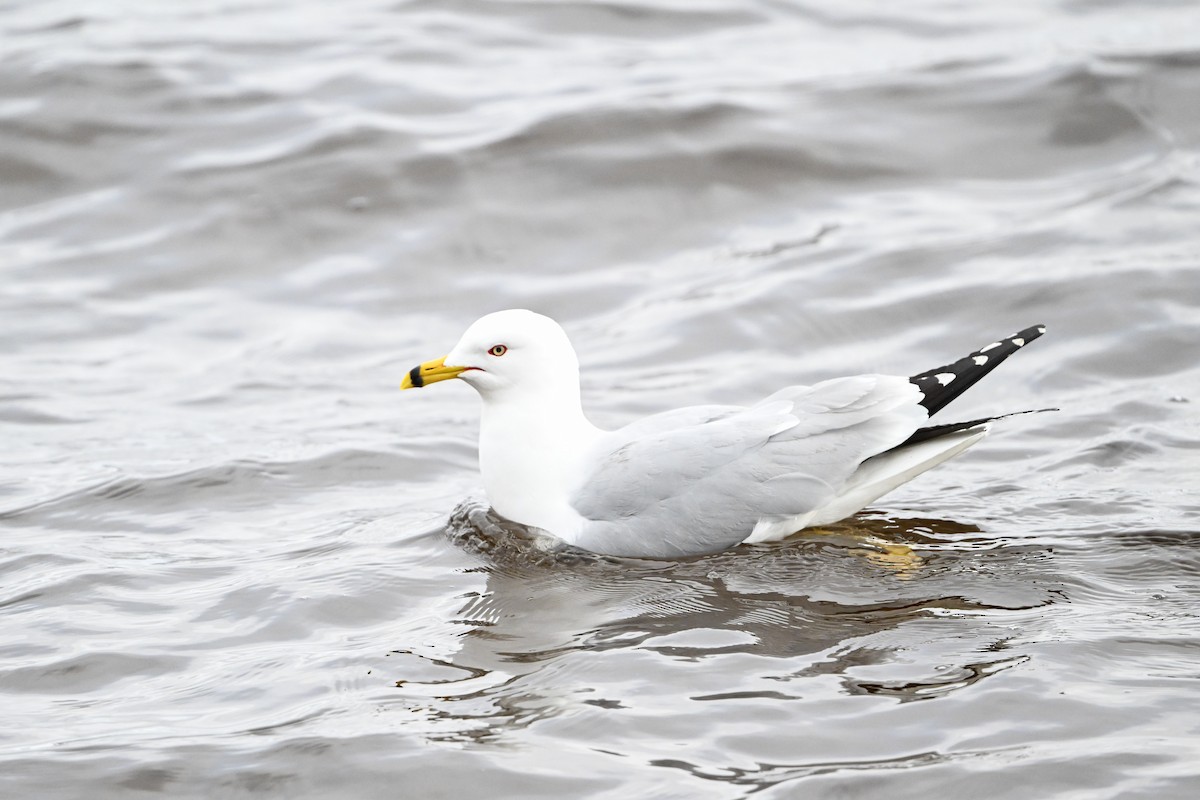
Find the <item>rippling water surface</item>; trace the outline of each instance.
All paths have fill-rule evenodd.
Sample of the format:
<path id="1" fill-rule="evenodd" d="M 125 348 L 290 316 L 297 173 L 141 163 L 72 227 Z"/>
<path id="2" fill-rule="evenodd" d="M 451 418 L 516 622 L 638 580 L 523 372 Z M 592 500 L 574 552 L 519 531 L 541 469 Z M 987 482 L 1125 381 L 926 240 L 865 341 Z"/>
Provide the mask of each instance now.
<path id="1" fill-rule="evenodd" d="M 1191 798 L 1200 794 L 1200 422 L 1200 15 L 1194 2 L 643 2 L 206 0 L 186 3 L 13 1 L 0 6 L 0 496 L 0 795 L 7 797 L 747 797 Z M 1050 331 L 954 405 L 958 418 L 1050 405 L 1063 411 L 1011 419 L 971 453 L 893 493 L 856 521 L 788 541 L 674 564 L 544 552 L 485 509 L 476 468 L 477 398 L 461 384 L 400 395 L 397 382 L 413 363 L 443 354 L 479 314 L 518 305 L 560 318 L 580 350 L 589 413 L 606 426 L 690 402 L 751 402 L 780 385 L 864 371 L 920 372 L 1029 323 Z"/>

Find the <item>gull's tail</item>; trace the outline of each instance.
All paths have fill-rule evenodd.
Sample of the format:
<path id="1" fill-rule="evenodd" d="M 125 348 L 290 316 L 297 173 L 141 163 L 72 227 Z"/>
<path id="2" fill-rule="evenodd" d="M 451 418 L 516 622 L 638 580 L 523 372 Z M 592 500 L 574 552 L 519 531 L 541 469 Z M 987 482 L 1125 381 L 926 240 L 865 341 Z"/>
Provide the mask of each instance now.
<path id="1" fill-rule="evenodd" d="M 1024 411 L 954 423 L 929 426 L 918 429 L 905 442 L 865 461 L 848 481 L 841 494 L 831 503 L 812 516 L 806 525 L 826 524 L 853 514 L 878 498 L 935 466 L 958 455 L 985 437 L 992 421 L 1017 414 L 1057 409 L 1039 409 L 1035 411 Z M 960 395 L 1013 353 L 1045 332 L 1045 326 L 1037 325 L 990 344 L 956 362 L 912 376 L 909 380 L 919 388 L 923 396 L 920 402 L 931 416 Z"/>

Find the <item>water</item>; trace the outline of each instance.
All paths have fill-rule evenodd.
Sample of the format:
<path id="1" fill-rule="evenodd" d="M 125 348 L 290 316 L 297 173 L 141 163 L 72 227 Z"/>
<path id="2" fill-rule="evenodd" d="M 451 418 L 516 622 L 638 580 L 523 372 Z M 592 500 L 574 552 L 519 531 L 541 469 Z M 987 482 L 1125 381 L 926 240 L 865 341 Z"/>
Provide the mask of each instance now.
<path id="1" fill-rule="evenodd" d="M 1198 448 L 1200 444 L 1200 15 L 1192 2 L 1021 3 L 561 2 L 17 2 L 0 7 L 0 686 L 0 795 L 15 797 L 450 797 L 789 797 L 1190 798 L 1200 790 Z M 547 555 L 485 513 L 475 462 L 477 399 L 461 384 L 399 394 L 404 370 L 447 351 L 470 320 L 508 306 L 534 307 L 563 321 L 582 356 L 586 407 L 602 425 L 693 402 L 749 402 L 781 385 L 870 370 L 912 374 L 1033 322 L 1050 330 L 951 407 L 955 419 L 1053 405 L 1062 412 L 1013 418 L 973 452 L 884 498 L 864 517 L 825 533 L 677 564 Z"/>

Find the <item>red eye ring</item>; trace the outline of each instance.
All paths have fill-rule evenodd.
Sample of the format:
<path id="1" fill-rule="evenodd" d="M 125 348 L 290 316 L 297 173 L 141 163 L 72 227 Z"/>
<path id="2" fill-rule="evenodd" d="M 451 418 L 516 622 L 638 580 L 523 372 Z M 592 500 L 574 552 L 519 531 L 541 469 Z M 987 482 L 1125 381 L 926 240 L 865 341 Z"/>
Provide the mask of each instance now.
<path id="1" fill-rule="evenodd" d="M 499 357 L 504 355 L 508 349 L 506 345 L 500 344 L 496 344 L 489 349 L 488 353 L 493 356 Z"/>

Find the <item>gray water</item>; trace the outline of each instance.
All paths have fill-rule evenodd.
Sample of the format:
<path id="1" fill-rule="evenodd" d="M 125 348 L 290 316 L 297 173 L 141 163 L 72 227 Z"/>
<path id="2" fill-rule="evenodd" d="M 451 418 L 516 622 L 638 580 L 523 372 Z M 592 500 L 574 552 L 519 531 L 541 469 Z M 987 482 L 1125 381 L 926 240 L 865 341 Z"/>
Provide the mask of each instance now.
<path id="1" fill-rule="evenodd" d="M 1190 798 L 1200 793 L 1200 271 L 1200 10 L 1194 2 L 835 3 L 716 0 L 632 2 L 211 0 L 184 2 L 9 0 L 0 11 L 0 797 L 169 797 Z M 983 445 L 882 499 L 856 521 L 784 542 L 677 563 L 544 554 L 486 511 L 475 462 L 478 399 L 461 383 L 397 392 L 408 367 L 445 353 L 477 315 L 517 305 L 559 318 L 580 351 L 588 413 L 607 426 L 682 404 L 753 401 L 780 386 L 871 370 L 912 375 L 1032 323 L 1049 330 L 943 413 L 951 420 L 1053 405 L 1062 411 L 1007 419 Z"/>

